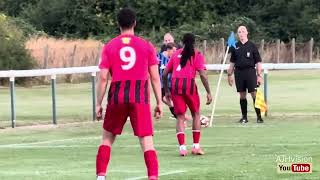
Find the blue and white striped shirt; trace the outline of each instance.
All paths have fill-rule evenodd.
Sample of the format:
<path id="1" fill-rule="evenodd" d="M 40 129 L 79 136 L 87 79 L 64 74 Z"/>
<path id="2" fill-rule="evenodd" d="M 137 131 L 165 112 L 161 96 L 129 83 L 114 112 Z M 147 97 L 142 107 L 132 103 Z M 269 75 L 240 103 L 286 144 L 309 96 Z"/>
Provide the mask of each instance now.
<path id="1" fill-rule="evenodd" d="M 159 61 L 159 71 L 161 83 L 161 87 L 163 87 L 163 85 L 162 76 L 165 68 L 169 61 L 169 58 L 162 53 L 164 52 L 161 52 L 157 54 L 157 57 Z M 168 77 L 168 87 L 171 87 L 171 74 L 169 74 Z"/>

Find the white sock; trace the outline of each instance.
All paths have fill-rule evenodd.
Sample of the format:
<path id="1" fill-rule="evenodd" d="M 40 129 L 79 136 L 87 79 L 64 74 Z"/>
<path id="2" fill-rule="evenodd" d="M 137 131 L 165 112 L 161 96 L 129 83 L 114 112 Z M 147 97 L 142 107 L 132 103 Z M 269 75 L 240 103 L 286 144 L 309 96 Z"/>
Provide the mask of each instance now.
<path id="1" fill-rule="evenodd" d="M 198 143 L 194 143 L 193 146 L 193 148 L 198 149 L 200 148 L 200 144 Z"/>
<path id="2" fill-rule="evenodd" d="M 105 176 L 97 176 L 97 180 L 105 180 Z"/>
<path id="3" fill-rule="evenodd" d="M 180 145 L 179 150 L 180 148 L 180 152 L 182 150 L 186 150 L 186 146 L 184 145 Z"/>

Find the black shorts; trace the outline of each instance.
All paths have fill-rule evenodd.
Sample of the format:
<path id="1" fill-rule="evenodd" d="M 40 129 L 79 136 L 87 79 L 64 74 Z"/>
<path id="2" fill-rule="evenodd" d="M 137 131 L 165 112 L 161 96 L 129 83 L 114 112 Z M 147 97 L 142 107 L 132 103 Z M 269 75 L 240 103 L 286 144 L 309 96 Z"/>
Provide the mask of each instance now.
<path id="1" fill-rule="evenodd" d="M 165 97 L 165 91 L 163 87 L 162 86 L 161 91 L 162 98 Z M 170 93 L 171 91 L 171 87 L 169 87 Z"/>
<path id="2" fill-rule="evenodd" d="M 256 70 L 253 68 L 248 68 L 242 70 L 236 69 L 234 75 L 235 73 L 235 82 L 237 90 L 237 92 L 247 92 L 248 89 L 248 93 L 255 92 L 257 88 L 257 81 Z"/>
<path id="3" fill-rule="evenodd" d="M 162 99 L 165 95 L 165 93 L 164 88 L 161 88 Z"/>

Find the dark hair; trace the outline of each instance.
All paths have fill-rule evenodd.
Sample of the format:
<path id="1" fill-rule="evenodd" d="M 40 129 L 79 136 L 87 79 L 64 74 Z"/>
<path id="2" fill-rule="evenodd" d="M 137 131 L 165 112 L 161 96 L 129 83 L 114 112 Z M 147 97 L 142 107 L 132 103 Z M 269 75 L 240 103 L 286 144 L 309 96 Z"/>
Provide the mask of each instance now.
<path id="1" fill-rule="evenodd" d="M 134 10 L 130 8 L 124 8 L 120 10 L 117 16 L 118 23 L 121 28 L 124 29 L 129 29 L 133 27 L 135 23 L 136 19 L 136 14 Z"/>
<path id="2" fill-rule="evenodd" d="M 195 52 L 194 47 L 195 40 L 195 36 L 191 33 L 186 33 L 183 37 L 182 43 L 183 41 L 184 46 L 183 50 L 181 54 L 181 59 L 180 64 L 182 69 L 186 64 L 189 59 L 190 60 L 191 57 L 194 56 Z"/>
<path id="3" fill-rule="evenodd" d="M 174 43 L 168 43 L 165 48 L 166 50 L 170 50 L 174 48 L 175 46 L 176 48 L 176 44 Z"/>

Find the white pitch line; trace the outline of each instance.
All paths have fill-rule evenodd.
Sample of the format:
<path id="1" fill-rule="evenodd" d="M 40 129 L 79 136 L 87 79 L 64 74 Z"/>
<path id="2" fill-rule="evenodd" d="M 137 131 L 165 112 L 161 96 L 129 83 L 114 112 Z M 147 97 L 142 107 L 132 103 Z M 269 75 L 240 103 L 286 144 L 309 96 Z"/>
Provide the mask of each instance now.
<path id="1" fill-rule="evenodd" d="M 179 170 L 175 171 L 170 171 L 165 173 L 161 173 L 157 176 L 160 176 L 158 177 L 163 176 L 175 174 L 178 174 L 188 172 L 185 170 Z M 128 180 L 137 180 L 149 178 L 146 176 L 142 176 L 138 177 L 125 179 Z"/>
<path id="2" fill-rule="evenodd" d="M 201 147 L 206 148 L 223 147 L 232 147 L 249 146 L 255 146 L 259 147 L 272 146 L 318 146 L 316 145 L 320 146 L 320 143 L 304 143 L 306 144 L 298 143 L 290 143 L 286 144 L 284 143 L 266 144 L 253 144 L 235 143 L 231 143 L 229 144 L 225 144 L 207 145 L 201 145 Z M 157 145 L 155 143 L 155 148 L 160 147 L 169 147 L 167 148 L 174 147 L 178 147 L 178 145 L 161 144 Z M 119 145 L 121 146 L 117 146 L 115 147 L 130 148 L 140 148 L 140 145 L 127 145 L 123 146 Z M 189 145 L 190 147 L 193 145 Z"/>
<path id="3" fill-rule="evenodd" d="M 50 171 L 46 170 L 28 171 L 20 171 L 22 170 L 16 171 L 7 171 L 9 170 L 4 171 L 0 171 L 0 175 L 26 175 L 30 176 L 31 175 L 54 174 L 60 173 L 61 174 L 70 174 L 70 172 L 85 173 L 90 173 L 90 171 L 83 171 L 73 170 L 69 169 L 71 170 L 52 170 Z M 142 173 L 146 171 L 137 170 L 133 170 L 119 169 L 115 169 L 113 170 L 108 170 L 108 173 L 125 173 L 129 174 L 136 173 Z"/>
<path id="4" fill-rule="evenodd" d="M 243 146 L 256 147 L 262 147 L 275 146 L 273 147 L 280 146 L 320 146 L 320 144 L 318 143 L 307 143 L 303 144 L 299 143 L 291 143 L 285 144 L 285 143 L 265 144 L 245 144 L 237 143 L 233 144 L 231 143 L 230 144 L 226 144 L 206 145 L 201 145 L 201 147 L 206 148 L 228 147 L 239 147 Z M 39 145 L 33 145 L 15 146 L 7 145 L 5 146 L 0 146 L 0 149 L 6 148 L 19 149 L 35 149 L 46 148 L 50 149 L 69 148 L 95 148 L 98 146 L 92 145 Z M 137 145 L 113 145 L 113 148 L 119 148 L 117 147 L 124 148 L 140 148 L 140 145 L 136 144 Z M 155 145 L 155 148 L 165 148 L 178 147 L 178 145 L 160 144 L 159 145 Z"/>
<path id="5" fill-rule="evenodd" d="M 1 147 L 16 146 L 24 146 L 42 144 L 46 144 L 63 142 L 72 141 L 84 140 L 101 139 L 101 136 L 94 136 L 92 137 L 81 137 L 77 138 L 61 139 L 53 140 L 41 141 L 26 143 L 7 144 L 4 144 L 0 145 L 0 149 Z M 217 128 L 238 128 L 236 127 L 243 128 L 261 128 L 266 127 L 266 125 L 258 126 L 247 126 L 243 125 L 225 126 L 221 126 L 217 125 L 212 127 Z M 173 128 L 171 129 L 154 131 L 154 133 L 158 133 L 175 131 L 175 129 Z M 133 135 L 132 133 L 124 133 L 121 135 L 119 136 Z M 186 130 L 190 130 L 192 128 L 186 128 Z M 271 126 L 267 125 L 269 126 L 267 127 L 273 127 Z"/>
<path id="6" fill-rule="evenodd" d="M 245 124 L 233 125 L 215 125 L 213 124 L 212 128 L 260 128 L 273 127 L 277 127 L 274 125 L 249 125 Z"/>
<path id="7" fill-rule="evenodd" d="M 101 139 L 101 136 L 94 136 L 90 137 L 81 137 L 77 138 L 61 139 L 53 140 L 41 141 L 26 143 L 7 144 L 4 144 L 0 145 L 0 149 L 2 147 L 23 146 L 35 145 L 42 144 L 46 144 L 64 142 L 71 141 L 86 140 L 97 139 Z M 162 130 L 154 131 L 154 133 L 159 133 L 175 131 L 175 129 L 168 129 L 166 130 Z M 124 133 L 121 135 L 119 136 L 133 135 L 132 133 Z M 189 128 L 188 128 L 186 129 L 191 129 Z"/>
<path id="8" fill-rule="evenodd" d="M 4 147 L 8 145 L 13 146 L 26 146 L 30 145 L 47 144 L 59 142 L 73 141 L 78 140 L 83 140 L 98 139 L 100 138 L 101 140 L 101 136 L 96 136 L 94 137 L 89 137 L 75 138 L 63 139 L 53 140 L 41 141 L 26 143 L 22 143 L 10 144 L 6 144 L 0 145 L 0 147 L 1 147 L 5 146 Z"/>

